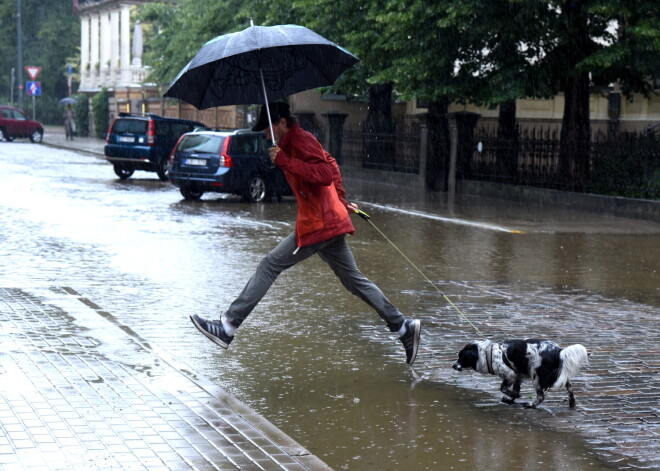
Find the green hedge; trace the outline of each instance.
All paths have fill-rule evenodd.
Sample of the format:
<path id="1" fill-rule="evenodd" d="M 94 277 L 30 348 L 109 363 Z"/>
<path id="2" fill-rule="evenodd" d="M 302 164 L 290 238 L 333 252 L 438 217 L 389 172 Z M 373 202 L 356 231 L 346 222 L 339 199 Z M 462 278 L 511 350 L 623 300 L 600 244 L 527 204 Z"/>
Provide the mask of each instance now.
<path id="1" fill-rule="evenodd" d="M 108 101 L 109 95 L 107 88 L 103 88 L 101 92 L 97 93 L 92 100 L 92 106 L 94 121 L 94 133 L 97 138 L 105 139 L 109 126 L 109 105 Z"/>
<path id="2" fill-rule="evenodd" d="M 660 139 L 655 134 L 626 135 L 593 144 L 593 152 L 591 182 L 590 191 L 594 193 L 632 198 L 653 199 L 660 199 Z"/>

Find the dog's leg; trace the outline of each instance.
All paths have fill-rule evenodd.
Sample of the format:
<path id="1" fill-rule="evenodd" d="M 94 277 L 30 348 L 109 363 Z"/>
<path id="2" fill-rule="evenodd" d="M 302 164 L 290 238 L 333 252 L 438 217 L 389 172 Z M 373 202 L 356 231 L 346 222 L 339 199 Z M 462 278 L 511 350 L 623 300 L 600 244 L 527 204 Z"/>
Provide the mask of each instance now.
<path id="1" fill-rule="evenodd" d="M 502 397 L 501 402 L 508 404 L 515 404 L 515 399 L 520 397 L 519 388 L 520 390 L 520 384 L 517 380 L 514 385 L 514 389 L 512 390 L 509 383 L 507 379 L 504 379 L 499 390 L 506 396 Z"/>
<path id="2" fill-rule="evenodd" d="M 537 396 L 536 400 L 532 403 L 527 403 L 526 402 L 525 407 L 531 408 L 535 408 L 543 402 L 544 398 L 545 398 L 543 389 L 540 386 L 537 382 L 538 381 L 534 381 L 534 386 Z"/>
<path id="3" fill-rule="evenodd" d="M 575 400 L 574 394 L 572 389 L 572 385 L 569 380 L 566 383 L 566 388 L 568 392 L 569 400 L 569 406 L 571 409 L 575 408 L 576 401 Z"/>

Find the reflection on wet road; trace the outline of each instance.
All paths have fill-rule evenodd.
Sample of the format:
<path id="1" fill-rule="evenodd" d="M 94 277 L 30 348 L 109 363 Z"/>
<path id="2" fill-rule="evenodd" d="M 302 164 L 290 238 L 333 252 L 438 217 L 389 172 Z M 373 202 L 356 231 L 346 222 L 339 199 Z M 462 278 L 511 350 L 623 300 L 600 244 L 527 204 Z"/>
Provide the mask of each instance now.
<path id="1" fill-rule="evenodd" d="M 574 380 L 578 409 L 569 412 L 562 391 L 550 391 L 544 408 L 534 411 L 499 405 L 498 380 L 448 368 L 460 346 L 478 337 L 424 279 L 367 223 L 356 217 L 357 235 L 349 240 L 361 270 L 377 284 L 404 313 L 423 319 L 422 349 L 414 370 L 405 366 L 403 350 L 368 307 L 345 291 L 322 260 L 314 257 L 282 275 L 239 332 L 229 351 L 218 349 L 189 325 L 189 314 L 218 315 L 239 292 L 262 256 L 294 228 L 295 203 L 247 204 L 232 198 L 209 198 L 196 203 L 184 202 L 176 189 L 143 171 L 125 182 L 118 181 L 109 165 L 95 158 L 25 143 L 1 143 L 0 230 L 1 287 L 71 286 L 104 307 L 144 337 L 187 362 L 272 421 L 335 469 L 533 469 L 582 470 L 625 469 L 631 465 L 628 452 L 607 441 L 615 433 L 588 415 L 601 406 L 603 383 L 610 380 L 613 362 L 635 359 L 626 373 L 633 384 L 639 376 L 657 371 L 657 349 L 646 353 L 627 341 L 633 337 L 626 320 L 636 318 L 647 327 L 646 335 L 658 339 L 657 317 L 660 306 L 660 229 L 657 224 L 581 215 L 564 211 L 537 212 L 467 197 L 449 209 L 443 202 L 407 202 L 373 194 L 347 181 L 347 187 L 384 233 L 488 335 L 497 338 L 543 335 L 561 343 L 596 345 L 591 364 Z M 485 225 L 524 232 L 519 235 Z"/>

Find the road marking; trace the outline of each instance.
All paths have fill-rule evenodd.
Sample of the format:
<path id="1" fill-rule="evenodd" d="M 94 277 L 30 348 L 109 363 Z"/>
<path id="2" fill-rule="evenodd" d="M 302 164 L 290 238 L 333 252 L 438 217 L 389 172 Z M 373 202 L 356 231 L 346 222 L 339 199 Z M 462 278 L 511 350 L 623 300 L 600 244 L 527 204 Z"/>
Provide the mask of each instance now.
<path id="1" fill-rule="evenodd" d="M 395 212 L 422 217 L 428 219 L 435 220 L 460 225 L 475 227 L 488 230 L 517 234 L 524 234 L 524 231 L 509 228 L 492 224 L 473 221 L 457 218 L 445 217 L 434 214 L 424 212 L 415 210 L 404 209 L 390 206 L 366 202 L 360 202 L 360 203 L 388 211 Z"/>

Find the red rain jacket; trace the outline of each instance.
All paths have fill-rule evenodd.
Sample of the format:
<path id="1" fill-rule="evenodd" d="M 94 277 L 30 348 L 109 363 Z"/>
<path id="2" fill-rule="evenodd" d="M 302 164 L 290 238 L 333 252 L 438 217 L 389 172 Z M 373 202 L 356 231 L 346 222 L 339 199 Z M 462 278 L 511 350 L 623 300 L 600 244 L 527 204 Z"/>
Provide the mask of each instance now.
<path id="1" fill-rule="evenodd" d="M 347 208 L 340 170 L 335 160 L 321 145 L 313 135 L 295 124 L 285 135 L 279 144 L 281 151 L 276 155 L 275 164 L 282 169 L 297 199 L 298 209 L 296 224 L 296 238 L 299 247 L 311 245 L 345 233 L 353 234 L 355 230 L 352 224 Z"/>

